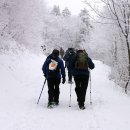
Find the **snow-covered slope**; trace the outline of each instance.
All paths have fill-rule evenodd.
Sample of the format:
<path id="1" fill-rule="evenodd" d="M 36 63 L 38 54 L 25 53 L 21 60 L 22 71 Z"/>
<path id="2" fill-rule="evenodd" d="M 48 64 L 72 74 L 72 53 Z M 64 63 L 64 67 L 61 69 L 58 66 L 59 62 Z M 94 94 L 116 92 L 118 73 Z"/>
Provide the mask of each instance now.
<path id="1" fill-rule="evenodd" d="M 94 61 L 96 67 L 91 73 L 92 100 L 92 105 L 90 105 L 90 92 L 88 87 L 86 102 L 86 110 L 79 110 L 77 105 L 75 91 L 74 92 L 75 84 L 72 85 L 72 98 L 71 107 L 69 107 L 70 90 L 70 86 L 67 82 L 63 85 L 62 83 L 60 86 L 61 93 L 60 94 L 60 105 L 53 109 L 47 109 L 47 100 L 48 96 L 47 91 L 47 84 L 45 85 L 41 99 L 38 105 L 36 104 L 43 85 L 44 79 L 41 69 L 43 63 L 45 59 L 45 56 L 40 56 L 32 54 L 27 52 L 15 55 L 0 55 L 0 130 L 130 130 L 130 119 L 129 121 L 130 114 L 130 97 L 124 94 L 113 82 L 108 79 L 108 76 L 110 72 L 110 68 L 99 61 Z"/>

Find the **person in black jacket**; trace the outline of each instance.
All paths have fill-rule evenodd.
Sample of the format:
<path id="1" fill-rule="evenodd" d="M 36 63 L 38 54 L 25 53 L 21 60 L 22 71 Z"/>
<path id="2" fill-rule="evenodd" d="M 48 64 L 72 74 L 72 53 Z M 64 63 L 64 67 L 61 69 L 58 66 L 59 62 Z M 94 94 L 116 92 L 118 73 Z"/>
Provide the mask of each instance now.
<path id="1" fill-rule="evenodd" d="M 71 65 L 72 73 L 74 77 L 75 85 L 76 85 L 75 90 L 77 97 L 78 104 L 80 109 L 85 109 L 84 103 L 85 101 L 86 93 L 88 85 L 89 77 L 89 69 L 94 69 L 95 66 L 91 59 L 90 59 L 85 51 L 86 50 L 77 50 L 77 52 L 75 58 L 73 60 Z M 86 61 L 86 67 L 84 64 L 85 68 L 79 64 L 79 66 L 83 67 L 81 69 L 80 67 L 78 68 L 76 63 L 78 56 L 78 54 L 82 54 L 80 53 L 85 52 L 86 54 L 85 63 Z M 82 57 L 83 59 L 83 54 Z"/>
<path id="2" fill-rule="evenodd" d="M 67 51 L 66 51 L 64 56 L 63 59 L 65 62 L 65 67 L 67 67 L 68 73 L 68 83 L 72 84 L 73 83 L 72 80 L 72 73 L 71 64 L 72 60 L 75 56 L 75 52 L 74 48 L 68 48 Z"/>
<path id="3" fill-rule="evenodd" d="M 65 81 L 65 70 L 63 62 L 59 57 L 59 50 L 55 49 L 54 49 L 52 53 L 52 54 L 49 55 L 46 59 L 44 63 L 42 68 L 44 75 L 47 80 L 48 86 L 48 107 L 52 107 L 54 105 L 58 105 L 59 103 L 59 96 L 60 92 L 59 87 L 61 80 L 62 77 L 62 82 L 64 85 Z"/>

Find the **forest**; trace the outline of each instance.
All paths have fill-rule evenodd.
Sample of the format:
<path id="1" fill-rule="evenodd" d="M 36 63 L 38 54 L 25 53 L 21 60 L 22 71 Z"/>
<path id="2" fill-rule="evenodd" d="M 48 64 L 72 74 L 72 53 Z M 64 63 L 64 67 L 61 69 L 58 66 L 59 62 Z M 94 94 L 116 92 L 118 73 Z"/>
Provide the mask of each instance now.
<path id="1" fill-rule="evenodd" d="M 87 6 L 80 11 L 78 16 L 73 16 L 70 11 L 68 7 L 67 7 L 62 10 L 59 5 L 54 5 L 52 9 L 48 9 L 44 0 L 33 0 L 29 1 L 25 0 L 0 0 L 0 55 L 7 53 L 12 50 L 16 55 L 18 50 L 23 51 L 25 50 L 25 48 L 34 53 L 39 54 L 43 54 L 48 55 L 53 48 L 61 48 L 61 47 L 65 50 L 69 47 L 77 48 L 81 44 L 91 57 L 92 57 L 96 60 L 99 60 L 111 67 L 111 73 L 108 77 L 123 89 L 126 94 L 129 89 L 130 91 L 130 86 L 129 82 L 130 78 L 130 25 L 130 0 L 99 0 L 100 2 L 95 1 L 92 5 L 89 0 L 84 0 L 84 4 Z M 102 5 L 102 9 L 98 8 Z M 90 15 L 94 13 L 96 15 Z"/>

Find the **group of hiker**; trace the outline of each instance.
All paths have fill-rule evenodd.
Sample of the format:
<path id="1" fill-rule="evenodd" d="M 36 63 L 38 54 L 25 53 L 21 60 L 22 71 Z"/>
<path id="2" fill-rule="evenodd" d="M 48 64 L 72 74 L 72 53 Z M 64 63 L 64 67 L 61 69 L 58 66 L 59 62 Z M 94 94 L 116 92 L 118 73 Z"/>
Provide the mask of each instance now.
<path id="1" fill-rule="evenodd" d="M 86 93 L 88 85 L 89 77 L 90 74 L 89 69 L 94 69 L 95 65 L 94 64 L 90 58 L 87 53 L 84 49 L 80 49 L 68 48 L 63 57 L 63 54 L 62 57 L 59 56 L 60 52 L 58 49 L 54 49 L 51 54 L 47 57 L 42 67 L 42 70 L 47 81 L 48 89 L 48 103 L 47 107 L 51 109 L 54 105 L 55 106 L 59 105 L 59 99 L 60 91 L 59 86 L 62 81 L 63 85 L 66 81 L 65 67 L 66 68 L 67 68 L 68 72 L 68 83 L 71 84 L 73 83 L 73 79 L 72 79 L 74 76 L 75 88 L 75 93 L 76 91 L 78 105 L 80 109 L 85 109 L 85 101 Z M 64 65 L 63 59 L 65 62 L 65 66 Z"/>

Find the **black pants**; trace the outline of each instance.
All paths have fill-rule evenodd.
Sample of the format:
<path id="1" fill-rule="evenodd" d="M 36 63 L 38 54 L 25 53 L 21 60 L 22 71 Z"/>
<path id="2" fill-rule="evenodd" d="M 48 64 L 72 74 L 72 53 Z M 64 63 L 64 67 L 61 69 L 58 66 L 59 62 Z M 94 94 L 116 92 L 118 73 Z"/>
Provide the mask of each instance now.
<path id="1" fill-rule="evenodd" d="M 75 91 L 77 96 L 77 100 L 79 105 L 80 106 L 84 105 L 86 94 L 87 89 L 88 85 L 89 76 L 85 76 L 87 75 L 84 76 L 74 77 L 75 85 L 76 83 Z"/>
<path id="2" fill-rule="evenodd" d="M 72 74 L 71 69 L 68 69 L 68 80 L 71 81 L 72 81 Z"/>
<path id="3" fill-rule="evenodd" d="M 52 78 L 54 79 L 49 79 L 47 80 L 48 86 L 48 102 L 59 102 L 59 96 L 60 92 L 59 87 L 60 83 L 60 79 L 56 78 Z"/>

